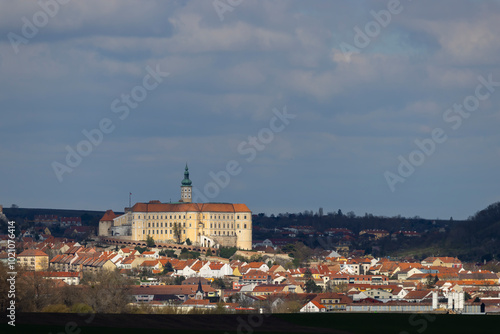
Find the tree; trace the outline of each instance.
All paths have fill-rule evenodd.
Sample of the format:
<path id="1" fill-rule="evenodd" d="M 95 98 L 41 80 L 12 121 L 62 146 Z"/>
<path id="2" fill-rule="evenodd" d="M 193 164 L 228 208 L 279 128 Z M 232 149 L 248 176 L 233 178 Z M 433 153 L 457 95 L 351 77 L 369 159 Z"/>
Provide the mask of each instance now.
<path id="1" fill-rule="evenodd" d="M 174 271 L 171 263 L 169 262 L 167 262 L 163 270 L 163 273 L 173 272 Z"/>
<path id="2" fill-rule="evenodd" d="M 179 244 L 181 239 L 181 233 L 182 233 L 180 224 L 174 223 L 173 232 L 175 240 L 175 242 Z"/>
<path id="3" fill-rule="evenodd" d="M 126 311 L 127 305 L 132 301 L 129 292 L 129 287 L 131 283 L 129 279 L 125 278 L 117 271 L 102 270 L 102 271 L 95 273 L 84 273 L 81 283 L 84 287 L 85 295 L 85 304 L 89 305 L 96 313 L 121 313 Z"/>
<path id="4" fill-rule="evenodd" d="M 427 288 L 431 288 L 434 287 L 434 286 L 438 280 L 439 280 L 437 274 L 436 276 L 430 275 L 427 276 L 426 284 Z"/>
<path id="5" fill-rule="evenodd" d="M 222 289 L 226 289 L 227 287 L 226 283 L 225 283 L 224 279 L 220 278 L 215 278 L 213 282 L 212 281 L 212 286 L 215 288 Z"/>
<path id="6" fill-rule="evenodd" d="M 236 247 L 221 247 L 220 250 L 220 256 L 228 259 L 236 253 L 237 249 Z"/>
<path id="7" fill-rule="evenodd" d="M 181 285 L 182 283 L 186 278 L 183 276 L 179 276 L 175 277 L 174 281 L 174 285 Z"/>
<path id="8" fill-rule="evenodd" d="M 308 268 L 307 268 L 304 274 L 304 278 L 307 280 L 305 284 L 305 289 L 307 293 L 317 293 L 322 292 L 322 288 L 316 284 L 314 280 L 310 269 Z"/>
<path id="9" fill-rule="evenodd" d="M 318 293 L 322 292 L 322 288 L 316 284 L 314 280 L 311 277 L 305 284 L 305 291 L 308 293 Z"/>
<path id="10" fill-rule="evenodd" d="M 16 286 L 16 309 L 22 312 L 35 312 L 40 311 L 47 306 L 53 304 L 60 304 L 60 295 L 53 292 L 58 290 L 55 285 L 55 281 L 53 280 L 43 278 L 40 272 L 28 272 L 21 268 L 17 269 Z"/>
<path id="11" fill-rule="evenodd" d="M 145 247 L 136 246 L 134 249 L 138 251 L 139 251 L 140 254 L 144 253 L 142 252 L 149 250 L 147 249 L 149 248 Z"/>
<path id="12" fill-rule="evenodd" d="M 188 237 L 186 240 L 186 244 L 188 245 L 192 245 L 192 243 L 190 239 Z"/>
<path id="13" fill-rule="evenodd" d="M 150 248 L 155 246 L 155 243 L 154 238 L 149 235 L 148 234 L 146 241 L 147 247 L 151 247 Z"/>

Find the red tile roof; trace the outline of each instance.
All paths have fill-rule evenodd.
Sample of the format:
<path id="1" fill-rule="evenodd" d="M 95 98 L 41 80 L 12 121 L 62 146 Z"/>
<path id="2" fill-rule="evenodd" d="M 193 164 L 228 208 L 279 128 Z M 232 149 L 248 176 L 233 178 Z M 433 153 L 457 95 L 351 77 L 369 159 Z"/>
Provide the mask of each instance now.
<path id="1" fill-rule="evenodd" d="M 28 249 L 19 254 L 18 256 L 22 257 L 23 256 L 48 256 L 47 254 L 39 250 L 35 249 Z"/>
<path id="2" fill-rule="evenodd" d="M 118 216 L 111 210 L 107 210 L 104 215 L 100 220 L 101 221 L 114 221 L 112 220 Z"/>
<path id="3" fill-rule="evenodd" d="M 136 203 L 132 208 L 132 212 L 228 212 L 232 213 L 239 212 L 246 212 L 251 213 L 248 207 L 244 204 L 218 203 Z"/>

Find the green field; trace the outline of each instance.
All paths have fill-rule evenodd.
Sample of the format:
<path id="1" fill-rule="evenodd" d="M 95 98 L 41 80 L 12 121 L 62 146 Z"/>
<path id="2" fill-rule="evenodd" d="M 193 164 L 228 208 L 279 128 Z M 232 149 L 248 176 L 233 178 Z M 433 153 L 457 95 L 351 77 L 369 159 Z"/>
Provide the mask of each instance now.
<path id="1" fill-rule="evenodd" d="M 386 313 L 372 314 L 337 313 L 319 314 L 284 314 L 262 315 L 255 314 L 203 315 L 96 315 L 92 318 L 75 314 L 57 314 L 30 313 L 17 315 L 15 329 L 7 324 L 5 314 L 0 321 L 0 333 L 44 333 L 93 334 L 104 333 L 109 334 L 118 333 L 123 334 L 143 332 L 152 333 L 236 333 L 240 334 L 289 332 L 290 333 L 440 333 L 498 333 L 498 326 L 500 322 L 500 317 L 489 315 L 468 315 L 418 314 L 390 314 Z"/>

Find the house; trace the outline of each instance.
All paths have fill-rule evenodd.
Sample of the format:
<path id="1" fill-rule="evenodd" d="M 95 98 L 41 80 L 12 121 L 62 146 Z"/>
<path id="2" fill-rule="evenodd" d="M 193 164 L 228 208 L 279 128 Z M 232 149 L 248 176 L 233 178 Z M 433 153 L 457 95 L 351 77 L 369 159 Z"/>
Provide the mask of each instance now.
<path id="1" fill-rule="evenodd" d="M 352 302 L 352 299 L 347 296 L 343 294 L 337 293 L 320 293 L 312 300 L 318 302 L 322 305 L 326 307 L 326 312 L 335 311 L 345 311 L 347 305 Z"/>
<path id="2" fill-rule="evenodd" d="M 49 256 L 45 253 L 39 250 L 35 249 L 29 249 L 24 251 L 17 256 L 18 263 L 25 267 L 27 270 L 34 271 L 44 271 L 48 270 L 49 266 Z"/>
<path id="3" fill-rule="evenodd" d="M 50 272 L 40 271 L 42 272 L 38 272 L 43 278 L 48 279 L 54 279 L 61 280 L 65 283 L 69 285 L 79 285 L 81 277 L 81 273 L 77 272 Z"/>
<path id="4" fill-rule="evenodd" d="M 60 217 L 60 225 L 63 226 L 82 226 L 81 217 Z"/>
<path id="5" fill-rule="evenodd" d="M 404 298 L 405 301 L 414 302 L 421 302 L 425 300 L 431 300 L 432 298 L 432 290 L 416 290 L 414 291 L 409 291 L 407 295 Z"/>
<path id="6" fill-rule="evenodd" d="M 137 268 L 141 265 L 143 261 L 146 261 L 146 259 L 138 257 L 133 256 L 129 256 L 129 257 L 122 259 L 116 263 L 117 267 L 120 269 L 125 269 L 129 270 Z"/>
<path id="7" fill-rule="evenodd" d="M 421 264 L 424 266 L 428 267 L 432 266 L 439 267 L 458 268 L 462 268 L 463 267 L 462 262 L 458 259 L 454 257 L 427 257 L 426 259 L 422 260 Z"/>
<path id="8" fill-rule="evenodd" d="M 391 292 L 380 289 L 370 289 L 370 290 L 363 291 L 365 295 L 370 298 L 377 299 L 384 301 L 387 301 L 393 299 L 393 295 Z"/>
<path id="9" fill-rule="evenodd" d="M 159 252 L 157 251 L 145 251 L 140 255 L 143 257 L 155 259 L 158 259 L 159 257 Z"/>
<path id="10" fill-rule="evenodd" d="M 254 287 L 250 294 L 253 296 L 261 296 L 277 294 L 284 293 L 304 293 L 303 289 L 298 285 L 294 285 L 280 284 L 281 285 L 273 284 L 261 284 Z"/>
<path id="11" fill-rule="evenodd" d="M 415 274 L 421 274 L 423 273 L 420 269 L 416 268 L 412 268 L 410 269 L 406 269 L 397 271 L 395 274 L 397 279 L 400 281 L 406 280 L 409 276 L 410 277 Z"/>
<path id="12" fill-rule="evenodd" d="M 130 289 L 130 293 L 137 302 L 143 302 L 158 301 L 164 303 L 180 303 L 189 299 L 193 299 L 196 297 L 196 293 L 198 289 L 198 285 L 159 285 L 155 286 L 151 285 L 144 285 L 140 286 L 132 286 Z M 204 298 L 208 298 L 208 294 L 216 292 L 216 289 L 205 285 L 203 289 Z"/>
<path id="13" fill-rule="evenodd" d="M 251 262 L 247 264 L 247 268 L 248 268 L 251 270 L 258 270 L 262 271 L 267 272 L 269 271 L 269 267 L 263 262 Z"/>
<path id="14" fill-rule="evenodd" d="M 221 278 L 227 275 L 233 275 L 233 270 L 229 264 L 227 263 L 217 263 L 207 262 L 199 271 L 199 276 L 207 278 Z"/>
<path id="15" fill-rule="evenodd" d="M 285 272 L 287 271 L 280 265 L 274 265 L 270 268 L 269 268 L 268 272 L 270 273 Z"/>
<path id="16" fill-rule="evenodd" d="M 45 214 L 47 215 L 35 215 L 34 220 L 35 223 L 48 224 L 54 224 L 59 222 L 58 216 L 56 215 L 49 215 Z"/>
<path id="17" fill-rule="evenodd" d="M 160 271 L 164 268 L 163 267 L 160 261 L 156 259 L 154 260 L 146 260 L 142 262 L 139 266 L 139 269 L 148 271 L 150 272 L 154 270 Z"/>
<path id="18" fill-rule="evenodd" d="M 300 312 L 326 312 L 341 311 L 345 311 L 348 304 L 352 303 L 352 299 L 347 296 L 343 294 L 337 293 L 320 293 L 310 301 L 303 306 Z"/>
<path id="19" fill-rule="evenodd" d="M 311 313 L 326 312 L 326 307 L 322 305 L 316 301 L 310 301 L 302 307 L 299 312 L 304 313 Z"/>
<path id="20" fill-rule="evenodd" d="M 118 254 L 123 257 L 136 256 L 140 255 L 140 252 L 134 249 L 125 247 L 118 250 Z"/>
<path id="21" fill-rule="evenodd" d="M 187 260 L 170 261 L 172 265 L 172 267 L 174 271 L 174 275 L 177 276 L 191 277 L 196 276 L 196 271 L 195 271 L 190 267 L 196 262 L 200 260 L 194 259 L 189 259 Z"/>
<path id="22" fill-rule="evenodd" d="M 262 271 L 256 270 L 251 270 L 245 274 L 241 277 L 240 282 L 244 284 L 254 283 L 261 284 L 269 284 L 271 280 L 271 276 L 267 273 Z"/>
<path id="23" fill-rule="evenodd" d="M 387 237 L 390 233 L 388 231 L 379 229 L 367 229 L 359 232 L 359 235 L 368 235 L 370 239 L 378 240 L 379 239 Z"/>

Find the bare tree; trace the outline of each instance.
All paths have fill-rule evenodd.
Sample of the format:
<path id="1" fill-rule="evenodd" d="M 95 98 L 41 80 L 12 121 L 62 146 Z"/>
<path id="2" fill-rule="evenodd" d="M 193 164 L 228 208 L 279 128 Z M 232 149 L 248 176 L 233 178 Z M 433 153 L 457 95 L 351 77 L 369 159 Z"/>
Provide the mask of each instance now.
<path id="1" fill-rule="evenodd" d="M 121 313 L 125 311 L 129 302 L 131 302 L 131 297 L 129 292 L 130 280 L 120 275 L 118 271 L 111 271 L 103 270 L 96 273 L 85 273 L 81 283 L 83 286 L 84 300 L 87 305 L 91 306 L 96 313 Z"/>

